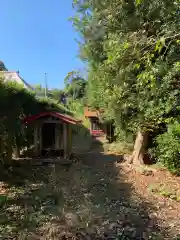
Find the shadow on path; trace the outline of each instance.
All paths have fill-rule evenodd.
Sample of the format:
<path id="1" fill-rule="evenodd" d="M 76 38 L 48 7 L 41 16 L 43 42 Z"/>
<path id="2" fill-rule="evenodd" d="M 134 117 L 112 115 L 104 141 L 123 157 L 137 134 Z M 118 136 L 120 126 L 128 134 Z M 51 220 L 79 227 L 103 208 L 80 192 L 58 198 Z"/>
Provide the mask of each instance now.
<path id="1" fill-rule="evenodd" d="M 80 161 L 71 165 L 70 169 L 65 169 L 61 164 L 33 167 L 25 163 L 7 172 L 1 170 L 0 176 L 2 184 L 1 191 L 5 190 L 1 196 L 0 233 L 0 239 L 74 239 L 92 239 L 115 239 L 122 234 L 123 228 L 126 235 L 131 239 L 148 239 L 149 236 L 154 236 L 154 239 L 171 239 L 169 233 L 164 229 L 160 229 L 160 224 L 155 215 L 156 208 L 136 194 L 130 183 L 127 182 L 126 173 L 121 169 L 116 167 L 116 162 L 120 156 L 110 155 L 105 155 L 97 151 L 80 155 Z"/>

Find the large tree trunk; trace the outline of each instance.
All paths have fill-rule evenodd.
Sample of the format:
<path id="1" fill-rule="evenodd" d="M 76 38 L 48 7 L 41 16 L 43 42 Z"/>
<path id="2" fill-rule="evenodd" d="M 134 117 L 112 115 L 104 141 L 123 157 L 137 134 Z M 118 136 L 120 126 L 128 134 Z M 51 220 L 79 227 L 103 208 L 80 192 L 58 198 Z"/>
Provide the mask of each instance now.
<path id="1" fill-rule="evenodd" d="M 144 155 L 146 152 L 146 148 L 148 140 L 148 132 L 143 132 L 139 131 L 137 134 L 134 146 L 134 149 L 129 161 L 129 163 L 142 164 L 144 164 Z"/>

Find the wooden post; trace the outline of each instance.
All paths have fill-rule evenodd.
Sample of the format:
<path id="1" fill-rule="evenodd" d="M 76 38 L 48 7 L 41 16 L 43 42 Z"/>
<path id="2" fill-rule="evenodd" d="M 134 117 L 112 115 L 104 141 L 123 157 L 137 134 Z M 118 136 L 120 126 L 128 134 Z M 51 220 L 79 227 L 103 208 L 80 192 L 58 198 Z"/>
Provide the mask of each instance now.
<path id="1" fill-rule="evenodd" d="M 92 120 L 93 119 L 89 118 L 90 124 L 90 135 L 92 135 Z"/>
<path id="2" fill-rule="evenodd" d="M 60 124 L 56 123 L 55 128 L 55 148 L 56 150 L 60 149 Z"/>
<path id="3" fill-rule="evenodd" d="M 63 135 L 64 129 L 64 125 L 65 124 L 62 123 L 58 124 L 58 128 L 59 140 L 59 148 L 60 150 L 64 149 L 64 139 Z"/>
<path id="4" fill-rule="evenodd" d="M 39 125 L 38 126 L 38 136 L 39 140 L 38 143 L 39 147 L 39 151 L 38 154 L 41 155 L 42 151 L 43 144 L 42 143 L 42 124 L 41 124 Z"/>
<path id="5" fill-rule="evenodd" d="M 39 152 L 39 147 L 38 144 L 39 146 L 38 141 L 38 126 L 39 125 L 35 124 L 34 133 L 34 152 L 35 156 L 38 156 Z"/>
<path id="6" fill-rule="evenodd" d="M 68 131 L 67 141 L 68 149 L 68 153 L 71 153 L 72 149 L 72 129 L 70 124 L 67 125 Z"/>
<path id="7" fill-rule="evenodd" d="M 111 127 L 111 122 L 110 124 L 110 142 L 112 140 L 112 136 Z"/>
<path id="8" fill-rule="evenodd" d="M 67 129 L 67 123 L 63 123 L 63 132 L 64 146 L 64 157 L 66 158 L 68 155 L 68 151 L 67 136 L 68 134 Z"/>

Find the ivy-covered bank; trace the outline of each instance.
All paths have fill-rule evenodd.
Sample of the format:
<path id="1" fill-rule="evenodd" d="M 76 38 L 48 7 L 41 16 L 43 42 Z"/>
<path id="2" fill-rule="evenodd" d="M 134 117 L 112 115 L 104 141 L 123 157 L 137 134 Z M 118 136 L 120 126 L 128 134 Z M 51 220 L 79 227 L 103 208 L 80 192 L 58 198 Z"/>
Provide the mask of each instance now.
<path id="1" fill-rule="evenodd" d="M 65 108 L 65 107 L 61 105 L 56 103 L 56 101 L 49 99 L 45 99 L 41 98 L 41 99 L 36 98 L 34 93 L 26 90 L 22 86 L 12 82 L 5 83 L 1 77 L 0 82 L 0 159 L 6 164 L 11 164 L 12 155 L 15 148 L 21 149 L 29 145 L 29 143 L 31 140 L 32 136 L 30 131 L 24 127 L 23 121 L 24 117 L 44 111 L 56 111 L 64 113 L 69 113 Z"/>

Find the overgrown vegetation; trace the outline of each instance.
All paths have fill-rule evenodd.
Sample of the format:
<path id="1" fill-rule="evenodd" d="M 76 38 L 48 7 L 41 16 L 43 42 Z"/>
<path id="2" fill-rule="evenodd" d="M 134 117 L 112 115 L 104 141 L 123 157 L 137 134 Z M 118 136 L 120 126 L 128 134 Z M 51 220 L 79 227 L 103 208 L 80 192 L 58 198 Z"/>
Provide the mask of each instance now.
<path id="1" fill-rule="evenodd" d="M 40 112 L 47 111 L 51 111 L 53 110 L 61 112 L 70 112 L 63 106 L 58 104 L 54 101 L 49 99 L 48 100 L 44 98 L 39 99 L 35 97 L 34 93 L 29 92 L 25 89 L 23 89 L 21 85 L 16 84 L 12 82 L 4 83 L 2 78 L 0 80 L 0 157 L 2 161 L 6 164 L 11 164 L 12 155 L 14 150 L 21 149 L 28 146 L 29 142 L 31 139 L 32 130 L 29 128 L 26 129 L 23 120 L 25 116 L 36 114 Z"/>
<path id="2" fill-rule="evenodd" d="M 166 133 L 166 125 L 174 121 L 179 121 L 179 108 L 180 92 L 179 88 L 180 66 L 180 31 L 179 18 L 180 4 L 178 0 L 169 0 L 153 1 L 141 0 L 135 1 L 105 0 L 101 1 L 87 0 L 74 0 L 74 7 L 77 14 L 72 19 L 74 26 L 79 33 L 82 40 L 80 44 L 81 50 L 81 58 L 87 62 L 89 71 L 88 74 L 88 81 L 87 94 L 89 104 L 95 108 L 104 110 L 104 118 L 114 120 L 116 126 L 117 134 L 131 135 L 136 137 L 134 144 L 134 149 L 130 162 L 144 163 L 144 155 L 147 151 L 150 136 L 156 137 L 159 133 L 159 129 Z M 170 149 L 173 145 L 173 141 L 179 142 L 179 138 L 174 140 L 170 143 L 164 139 L 170 133 L 157 137 L 157 142 L 160 155 L 156 154 L 156 160 L 163 161 L 170 170 L 178 169 L 179 156 L 175 147 Z M 163 150 L 169 150 L 166 157 L 162 155 Z"/>
<path id="3" fill-rule="evenodd" d="M 167 132 L 164 133 L 158 136 L 156 140 L 157 146 L 155 150 L 155 154 L 158 158 L 158 160 L 164 164 L 168 169 L 175 173 L 178 173 L 180 170 L 180 125 L 179 123 L 175 123 L 168 126 Z"/>

